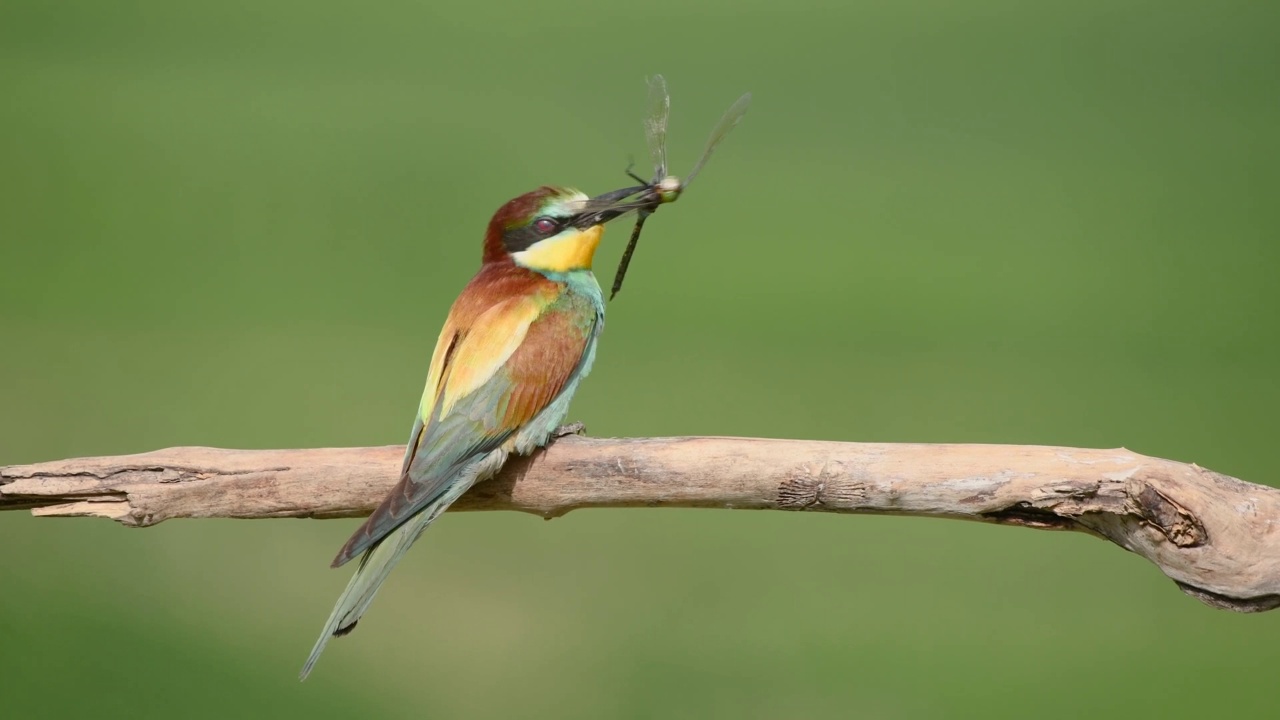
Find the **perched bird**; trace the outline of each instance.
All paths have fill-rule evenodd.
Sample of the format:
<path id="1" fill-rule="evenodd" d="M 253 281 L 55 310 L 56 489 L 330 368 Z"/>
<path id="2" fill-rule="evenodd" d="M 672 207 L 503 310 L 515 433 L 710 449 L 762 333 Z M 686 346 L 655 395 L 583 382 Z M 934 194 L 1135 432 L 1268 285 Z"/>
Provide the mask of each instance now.
<path id="1" fill-rule="evenodd" d="M 607 222 L 641 206 L 627 198 L 650 189 L 642 184 L 592 198 L 573 190 L 545 186 L 506 202 L 491 219 L 485 234 L 482 266 L 454 302 L 437 341 L 421 401 L 411 431 L 398 484 L 337 554 L 333 568 L 361 555 L 358 569 L 341 595 L 300 674 L 305 680 L 331 637 L 344 635 L 353 629 L 398 560 L 431 523 L 474 484 L 497 473 L 510 453 L 526 454 L 544 445 L 563 420 L 578 384 L 590 371 L 604 317 L 604 301 L 590 266 Z"/>

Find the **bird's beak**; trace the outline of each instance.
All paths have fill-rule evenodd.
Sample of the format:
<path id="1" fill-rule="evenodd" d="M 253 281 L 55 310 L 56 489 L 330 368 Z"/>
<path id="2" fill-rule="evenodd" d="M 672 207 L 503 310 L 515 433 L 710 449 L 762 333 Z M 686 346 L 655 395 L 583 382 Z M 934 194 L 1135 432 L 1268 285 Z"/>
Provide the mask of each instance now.
<path id="1" fill-rule="evenodd" d="M 638 198 L 631 197 L 651 189 L 645 184 L 617 190 L 594 197 L 587 201 L 583 209 L 574 219 L 572 224 L 579 229 L 585 229 L 602 224 L 617 218 L 630 211 L 644 206 L 648 203 L 637 202 Z"/>

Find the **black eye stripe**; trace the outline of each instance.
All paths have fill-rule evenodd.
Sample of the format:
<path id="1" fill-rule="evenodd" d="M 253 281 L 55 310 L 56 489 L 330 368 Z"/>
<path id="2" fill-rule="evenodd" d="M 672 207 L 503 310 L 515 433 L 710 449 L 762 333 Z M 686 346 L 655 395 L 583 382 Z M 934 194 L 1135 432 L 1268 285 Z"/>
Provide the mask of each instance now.
<path id="1" fill-rule="evenodd" d="M 539 241 L 555 235 L 566 227 L 572 219 L 560 218 L 548 216 L 538 216 L 526 225 L 507 230 L 503 236 L 503 243 L 508 252 L 513 253 L 525 250 Z M 543 221 L 551 221 L 550 225 Z"/>

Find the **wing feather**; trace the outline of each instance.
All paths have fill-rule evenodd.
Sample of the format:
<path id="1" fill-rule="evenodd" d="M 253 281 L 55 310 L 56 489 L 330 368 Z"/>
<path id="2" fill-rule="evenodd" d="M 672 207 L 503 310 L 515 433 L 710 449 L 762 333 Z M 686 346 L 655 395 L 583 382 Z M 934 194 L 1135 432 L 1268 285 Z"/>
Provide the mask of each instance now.
<path id="1" fill-rule="evenodd" d="M 339 566 L 380 541 L 401 524 L 434 501 L 466 467 L 484 455 L 503 446 L 522 427 L 555 399 L 578 369 L 595 331 L 596 312 L 583 313 L 578 302 L 567 301 L 562 286 L 556 285 L 553 294 L 533 293 L 502 301 L 477 314 L 471 323 L 454 322 L 457 306 L 438 341 L 399 483 L 340 551 L 333 564 Z"/>

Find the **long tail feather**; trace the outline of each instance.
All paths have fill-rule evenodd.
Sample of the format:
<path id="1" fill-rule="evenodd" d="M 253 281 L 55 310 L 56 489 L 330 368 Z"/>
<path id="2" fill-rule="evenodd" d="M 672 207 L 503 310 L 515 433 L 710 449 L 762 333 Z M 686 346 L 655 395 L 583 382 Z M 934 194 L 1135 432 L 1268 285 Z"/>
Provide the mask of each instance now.
<path id="1" fill-rule="evenodd" d="M 397 563 L 429 525 L 474 483 L 459 480 L 443 496 L 395 530 L 364 554 L 357 569 L 336 604 L 300 673 L 300 680 L 305 680 L 312 670 L 330 639 L 350 633 L 370 605 L 380 587 Z"/>

